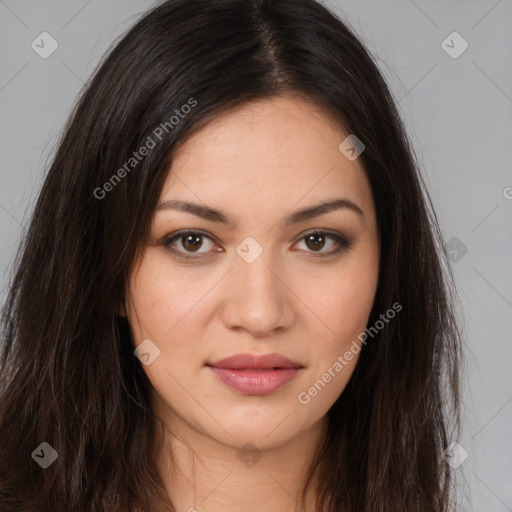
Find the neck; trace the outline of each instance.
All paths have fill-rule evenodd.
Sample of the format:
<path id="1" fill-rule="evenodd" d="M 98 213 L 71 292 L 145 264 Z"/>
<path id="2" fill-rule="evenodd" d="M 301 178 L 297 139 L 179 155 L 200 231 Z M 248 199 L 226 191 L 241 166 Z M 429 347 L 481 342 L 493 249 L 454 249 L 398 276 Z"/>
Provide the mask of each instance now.
<path id="1" fill-rule="evenodd" d="M 156 455 L 157 469 L 175 510 L 191 512 L 238 510 L 249 512 L 265 510 L 269 512 L 313 512 L 317 486 L 316 478 L 314 478 L 303 503 L 301 501 L 308 471 L 317 449 L 326 434 L 327 420 L 326 416 L 296 437 L 281 445 L 263 450 L 242 449 L 219 442 L 205 433 L 199 432 L 178 418 L 166 419 L 164 430 L 157 428 L 157 446 L 161 447 Z"/>

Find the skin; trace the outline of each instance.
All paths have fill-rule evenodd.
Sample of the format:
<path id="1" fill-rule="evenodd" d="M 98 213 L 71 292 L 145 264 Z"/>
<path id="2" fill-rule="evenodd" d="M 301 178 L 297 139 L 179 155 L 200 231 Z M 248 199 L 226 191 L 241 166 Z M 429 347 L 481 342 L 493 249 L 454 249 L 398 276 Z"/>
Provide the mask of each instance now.
<path id="1" fill-rule="evenodd" d="M 377 287 L 380 243 L 371 188 L 359 159 L 351 161 L 337 148 L 347 135 L 328 114 L 299 96 L 282 96 L 251 103 L 226 112 L 194 133 L 177 148 L 160 200 L 178 199 L 210 206 L 233 218 L 237 224 L 228 226 L 172 209 L 156 210 L 149 243 L 135 266 L 129 282 L 127 299 L 119 314 L 127 315 L 136 347 L 147 338 L 160 350 L 160 355 L 144 369 L 152 385 L 152 406 L 167 428 L 163 434 L 155 429 L 162 446 L 155 455 L 160 476 L 177 510 L 219 511 L 234 510 L 296 511 L 308 465 L 326 430 L 326 413 L 344 389 L 355 368 L 358 353 L 307 404 L 299 403 L 298 394 L 307 390 L 345 353 L 367 324 Z M 224 385 L 205 364 L 239 353 L 278 353 L 303 365 L 296 378 L 268 396 L 249 396 Z M 293 225 L 285 226 L 282 219 L 292 212 L 340 197 L 359 205 L 364 217 L 345 207 Z M 202 229 L 209 237 L 200 237 L 197 250 L 180 237 L 170 246 L 180 253 L 197 258 L 185 262 L 163 246 L 161 240 L 181 229 Z M 319 227 L 346 235 L 351 245 L 339 253 L 322 257 L 337 247 L 337 242 L 329 237 L 308 245 L 304 236 Z M 250 235 L 264 250 L 252 263 L 246 262 L 235 250 Z M 250 442 L 257 448 L 257 463 L 243 464 L 239 450 Z M 307 510 L 313 510 L 310 500 L 314 492 L 308 497 Z"/>

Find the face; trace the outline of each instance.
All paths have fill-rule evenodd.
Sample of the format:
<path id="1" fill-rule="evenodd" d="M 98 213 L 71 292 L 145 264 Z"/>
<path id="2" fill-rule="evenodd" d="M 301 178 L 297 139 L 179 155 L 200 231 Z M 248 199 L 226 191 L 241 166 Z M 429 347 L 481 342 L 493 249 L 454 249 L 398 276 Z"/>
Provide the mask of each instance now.
<path id="1" fill-rule="evenodd" d="M 260 448 L 275 447 L 301 435 L 320 422 L 346 386 L 356 364 L 359 352 L 352 349 L 352 358 L 343 357 L 367 326 L 378 280 L 379 238 L 371 189 L 360 161 L 347 158 L 337 146 L 349 135 L 312 104 L 296 97 L 282 96 L 276 99 L 259 101 L 226 112 L 196 132 L 177 149 L 153 221 L 150 242 L 134 267 L 122 316 L 126 313 L 143 367 L 151 383 L 155 410 L 170 428 L 181 426 L 235 448 L 250 442 Z"/>

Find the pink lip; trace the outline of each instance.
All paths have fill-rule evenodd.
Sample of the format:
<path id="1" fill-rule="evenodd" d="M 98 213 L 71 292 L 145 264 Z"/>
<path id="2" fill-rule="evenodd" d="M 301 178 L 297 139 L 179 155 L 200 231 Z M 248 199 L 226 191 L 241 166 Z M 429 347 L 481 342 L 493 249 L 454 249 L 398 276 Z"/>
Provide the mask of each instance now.
<path id="1" fill-rule="evenodd" d="M 266 354 L 261 356 L 249 354 L 237 354 L 235 355 L 207 365 L 220 380 L 227 385 L 245 394 L 252 395 L 267 395 L 277 390 L 293 379 L 303 367 L 301 364 L 294 362 L 287 358 L 278 354 Z"/>

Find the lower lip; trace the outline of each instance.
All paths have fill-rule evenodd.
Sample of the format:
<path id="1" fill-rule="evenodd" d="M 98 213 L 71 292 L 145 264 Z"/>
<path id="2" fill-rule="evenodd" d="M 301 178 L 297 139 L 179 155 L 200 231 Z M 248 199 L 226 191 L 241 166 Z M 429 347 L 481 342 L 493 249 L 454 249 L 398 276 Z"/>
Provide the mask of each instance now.
<path id="1" fill-rule="evenodd" d="M 234 389 L 248 395 L 265 395 L 270 394 L 277 390 L 292 380 L 299 372 L 301 368 L 269 369 L 270 370 L 238 369 L 228 369 L 209 366 L 213 373 L 224 383 Z"/>

